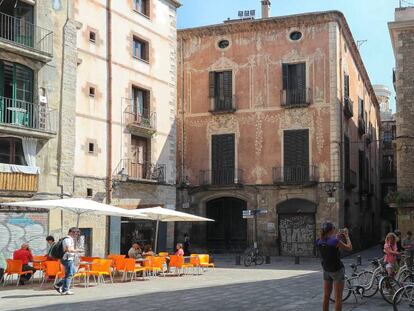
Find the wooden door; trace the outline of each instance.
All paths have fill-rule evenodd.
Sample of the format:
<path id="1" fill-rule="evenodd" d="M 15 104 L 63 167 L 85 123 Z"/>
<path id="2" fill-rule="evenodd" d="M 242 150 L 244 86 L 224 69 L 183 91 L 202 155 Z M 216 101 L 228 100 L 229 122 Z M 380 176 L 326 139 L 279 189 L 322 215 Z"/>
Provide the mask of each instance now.
<path id="1" fill-rule="evenodd" d="M 212 184 L 217 185 L 222 185 L 233 184 L 235 180 L 235 134 L 225 134 L 223 135 L 212 135 L 212 170 L 211 174 L 212 178 Z"/>
<path id="2" fill-rule="evenodd" d="M 147 179 L 146 173 L 147 157 L 147 143 L 148 145 L 147 139 L 139 137 L 133 136 L 131 138 L 131 152 L 129 170 L 128 174 L 130 178 L 137 179 Z"/>

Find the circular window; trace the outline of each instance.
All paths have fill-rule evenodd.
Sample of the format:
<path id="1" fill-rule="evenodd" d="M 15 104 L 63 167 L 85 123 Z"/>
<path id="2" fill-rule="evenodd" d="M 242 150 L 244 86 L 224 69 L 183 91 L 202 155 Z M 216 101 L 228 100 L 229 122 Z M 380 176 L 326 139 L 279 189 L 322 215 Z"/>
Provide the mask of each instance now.
<path id="1" fill-rule="evenodd" d="M 301 39 L 302 35 L 302 33 L 298 31 L 295 31 L 291 32 L 289 37 L 290 37 L 291 40 L 296 41 Z"/>
<path id="2" fill-rule="evenodd" d="M 228 40 L 222 40 L 218 42 L 218 46 L 220 49 L 224 49 L 228 47 L 230 43 L 229 42 Z"/>

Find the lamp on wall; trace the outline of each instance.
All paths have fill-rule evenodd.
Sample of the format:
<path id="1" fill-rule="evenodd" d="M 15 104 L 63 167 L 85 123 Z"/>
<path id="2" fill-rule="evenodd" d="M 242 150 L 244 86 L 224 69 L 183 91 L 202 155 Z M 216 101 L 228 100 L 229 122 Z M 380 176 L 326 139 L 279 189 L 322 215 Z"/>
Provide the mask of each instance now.
<path id="1" fill-rule="evenodd" d="M 333 197 L 334 192 L 338 189 L 336 188 L 335 184 L 331 184 L 327 183 L 326 185 L 325 183 L 324 189 L 327 194 L 329 197 Z"/>

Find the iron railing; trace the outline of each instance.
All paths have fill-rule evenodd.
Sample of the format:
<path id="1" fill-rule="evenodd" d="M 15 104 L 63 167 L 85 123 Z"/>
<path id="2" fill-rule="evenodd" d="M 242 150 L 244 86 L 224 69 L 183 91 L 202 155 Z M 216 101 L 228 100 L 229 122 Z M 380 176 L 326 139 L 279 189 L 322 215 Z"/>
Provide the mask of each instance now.
<path id="1" fill-rule="evenodd" d="M 204 170 L 199 171 L 199 185 L 224 185 L 241 184 L 243 180 L 243 171 L 239 169 L 235 169 L 229 168 L 231 169 L 226 169 Z"/>
<path id="2" fill-rule="evenodd" d="M 25 128 L 38 130 L 53 133 L 57 132 L 57 110 L 47 108 L 37 104 L 20 100 L 3 97 L 0 96 L 0 124 L 5 124 Z"/>
<path id="3" fill-rule="evenodd" d="M 383 141 L 383 149 L 393 149 L 393 143 L 392 141 L 384 140 Z"/>
<path id="4" fill-rule="evenodd" d="M 222 97 L 216 96 L 212 98 L 213 105 L 213 109 L 212 112 L 219 112 L 234 111 L 235 109 L 235 103 L 236 101 L 235 96 L 227 97 Z"/>
<path id="5" fill-rule="evenodd" d="M 134 159 L 122 159 L 114 171 L 113 176 L 120 180 L 124 181 L 131 180 L 144 180 L 155 181 L 159 183 L 166 183 L 166 164 L 155 164 L 148 162 L 140 162 Z"/>
<path id="6" fill-rule="evenodd" d="M 345 188 L 350 189 L 355 188 L 357 185 L 357 176 L 356 172 L 350 169 L 349 169 L 345 171 L 345 179 L 344 177 Z"/>
<path id="7" fill-rule="evenodd" d="M 311 104 L 312 95 L 312 91 L 311 88 L 302 88 L 300 89 L 291 89 L 281 90 L 281 105 L 286 108 L 295 107 L 307 106 Z"/>
<path id="8" fill-rule="evenodd" d="M 291 166 L 277 167 L 273 167 L 272 171 L 273 173 L 273 184 L 290 184 L 294 185 L 301 184 L 313 183 L 318 182 L 319 178 L 318 170 L 317 166 Z"/>
<path id="9" fill-rule="evenodd" d="M 349 118 L 353 117 L 353 101 L 348 97 L 344 97 L 344 114 Z"/>
<path id="10" fill-rule="evenodd" d="M 388 170 L 383 170 L 381 175 L 383 179 L 384 178 L 396 178 L 396 170 L 394 169 L 390 170 L 392 171 Z"/>
<path id="11" fill-rule="evenodd" d="M 154 112 L 151 113 L 149 110 L 145 109 L 141 111 L 135 111 L 136 107 L 133 106 L 135 105 L 130 105 L 124 110 L 124 114 L 125 124 L 130 125 L 134 125 L 143 128 L 153 130 L 157 129 L 156 128 L 156 113 Z"/>
<path id="12" fill-rule="evenodd" d="M 4 40 L 20 46 L 26 47 L 42 53 L 52 55 L 53 53 L 53 32 L 49 30 L 43 28 L 27 22 L 21 19 L 2 13 L 0 13 L 0 40 Z"/>

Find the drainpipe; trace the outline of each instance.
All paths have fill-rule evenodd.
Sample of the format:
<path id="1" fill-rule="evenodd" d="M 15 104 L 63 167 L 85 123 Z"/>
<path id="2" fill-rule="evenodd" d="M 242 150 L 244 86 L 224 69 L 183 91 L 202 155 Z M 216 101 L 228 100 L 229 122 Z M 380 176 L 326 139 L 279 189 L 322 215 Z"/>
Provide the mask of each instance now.
<path id="1" fill-rule="evenodd" d="M 184 83 L 185 79 L 184 78 L 184 47 L 183 40 L 181 37 L 181 84 L 181 103 L 182 105 L 181 110 L 182 118 L 181 139 L 182 144 L 181 149 L 181 183 L 185 182 L 185 175 L 184 177 L 185 167 L 184 163 L 185 161 L 184 151 L 185 137 L 185 131 L 184 124 L 185 120 L 184 119 L 185 115 L 184 98 L 184 89 L 185 91 Z"/>
<path id="2" fill-rule="evenodd" d="M 107 116 L 107 154 L 107 171 L 106 194 L 106 203 L 110 205 L 112 198 L 112 27 L 111 22 L 112 18 L 111 13 L 111 0 L 107 0 L 107 73 L 108 77 L 107 84 L 107 95 L 108 99 L 107 108 L 108 109 Z"/>

